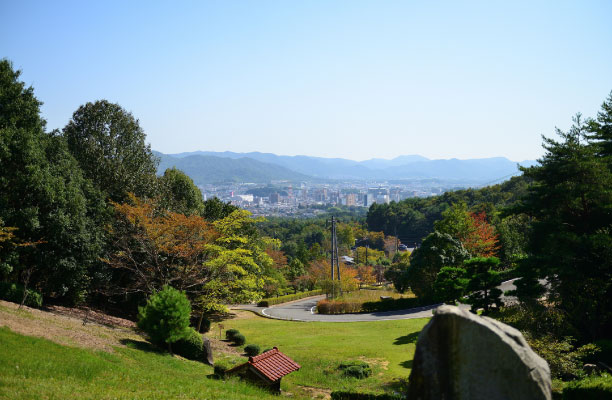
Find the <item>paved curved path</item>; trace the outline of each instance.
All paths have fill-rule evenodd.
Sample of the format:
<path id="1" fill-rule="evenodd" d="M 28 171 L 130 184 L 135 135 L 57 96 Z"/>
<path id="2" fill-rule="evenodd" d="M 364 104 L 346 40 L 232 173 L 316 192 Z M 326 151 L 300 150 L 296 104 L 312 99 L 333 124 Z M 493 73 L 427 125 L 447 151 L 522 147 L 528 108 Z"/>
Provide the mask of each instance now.
<path id="1" fill-rule="evenodd" d="M 252 311 L 269 318 L 286 320 L 310 322 L 314 321 L 323 322 L 354 322 L 375 321 L 394 320 L 418 318 L 426 318 L 434 316 L 432 311 L 442 304 L 437 304 L 409 309 L 403 310 L 370 313 L 348 314 L 329 315 L 316 313 L 315 309 L 317 302 L 326 297 L 323 295 L 303 299 L 270 307 L 258 307 L 254 305 L 239 305 L 232 308 Z M 512 279 L 501 283 L 499 287 L 503 292 L 515 289 L 514 281 L 517 279 Z M 510 303 L 517 301 L 514 297 L 502 295 L 503 302 Z M 471 306 L 460 303 L 459 307 L 469 310 Z"/>
<path id="2" fill-rule="evenodd" d="M 316 321 L 321 322 L 353 322 L 376 321 L 393 320 L 431 317 L 433 309 L 437 308 L 440 304 L 403 310 L 382 312 L 351 314 L 328 315 L 316 313 L 315 309 L 317 302 L 326 297 L 323 295 L 282 304 L 266 308 L 253 306 L 240 306 L 235 308 L 243 309 L 253 311 L 266 317 L 286 320 L 310 322 Z"/>

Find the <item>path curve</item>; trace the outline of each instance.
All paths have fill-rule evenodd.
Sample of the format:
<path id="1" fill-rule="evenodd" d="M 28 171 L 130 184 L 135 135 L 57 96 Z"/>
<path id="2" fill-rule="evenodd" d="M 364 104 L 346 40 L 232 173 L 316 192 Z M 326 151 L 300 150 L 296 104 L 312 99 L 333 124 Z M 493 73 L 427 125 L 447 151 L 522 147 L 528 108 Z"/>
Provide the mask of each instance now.
<path id="1" fill-rule="evenodd" d="M 254 305 L 240 305 L 232 308 L 252 311 L 265 317 L 276 319 L 307 322 L 354 322 L 379 321 L 421 318 L 428 318 L 433 316 L 432 311 L 442 304 L 437 304 L 403 310 L 380 312 L 352 314 L 339 314 L 335 315 L 321 314 L 316 313 L 315 308 L 318 301 L 325 298 L 324 294 L 270 307 L 258 307 Z M 514 282 L 517 279 L 512 279 L 501 283 L 499 287 L 503 292 L 515 289 Z M 502 295 L 504 302 L 511 303 L 517 300 L 513 297 Z M 460 308 L 470 309 L 470 305 L 460 304 Z"/>
<path id="2" fill-rule="evenodd" d="M 354 322 L 377 321 L 393 320 L 417 318 L 427 318 L 432 316 L 432 310 L 438 307 L 440 304 L 403 310 L 368 313 L 328 315 L 326 314 L 318 314 L 314 309 L 318 301 L 326 297 L 322 295 L 270 307 L 240 306 L 235 308 L 253 311 L 263 316 L 270 318 L 295 321 L 310 322 Z"/>

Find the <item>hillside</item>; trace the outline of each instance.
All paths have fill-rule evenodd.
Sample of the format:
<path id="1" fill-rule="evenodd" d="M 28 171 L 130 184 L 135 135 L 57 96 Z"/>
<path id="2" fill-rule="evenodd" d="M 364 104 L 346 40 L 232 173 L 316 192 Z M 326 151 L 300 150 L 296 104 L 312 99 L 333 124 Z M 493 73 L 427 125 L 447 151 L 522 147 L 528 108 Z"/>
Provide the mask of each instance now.
<path id="1" fill-rule="evenodd" d="M 467 184 L 480 184 L 518 173 L 517 163 L 502 157 L 460 160 L 455 158 L 433 160 L 417 155 L 408 155 L 400 156 L 390 160 L 382 159 L 372 159 L 359 162 L 349 159 L 313 157 L 300 155 L 296 156 L 283 156 L 270 153 L 251 152 L 247 153 L 198 151 L 171 155 L 173 159 L 185 160 L 191 159 L 190 163 L 197 163 L 200 156 L 203 164 L 210 157 L 223 158 L 225 165 L 229 165 L 227 160 L 241 160 L 248 159 L 275 166 L 275 168 L 282 167 L 282 171 L 292 172 L 322 179 L 340 179 L 363 180 L 377 179 L 382 180 L 405 179 L 438 179 L 448 181 L 457 181 Z M 527 160 L 519 163 L 526 166 L 533 165 L 534 161 Z"/>
<path id="2" fill-rule="evenodd" d="M 211 379 L 213 368 L 198 362 L 186 360 L 153 347 L 133 329 L 133 323 L 98 313 L 90 313 L 87 322 L 83 323 L 84 311 L 57 307 L 41 310 L 25 307 L 20 311 L 14 303 L 0 301 L 0 398 L 21 399 L 55 398 L 60 399 L 134 399 L 276 399 L 280 398 L 248 383 L 234 379 L 224 380 Z M 409 375 L 417 336 L 428 319 L 363 322 L 335 325 L 331 330 L 329 324 L 319 322 L 303 323 L 266 319 L 245 311 L 237 311 L 223 322 L 224 329 L 237 328 L 247 337 L 247 344 L 256 343 L 265 348 L 277 346 L 301 365 L 302 369 L 283 378 L 282 387 L 284 394 L 297 400 L 314 398 L 327 399 L 333 390 L 354 390 L 372 392 L 396 390 Z M 234 347 L 219 339 L 219 326 L 216 322 L 206 335 L 211 341 L 215 358 L 244 356 L 242 347 Z M 372 366 L 373 376 L 364 380 L 346 377 L 337 368 L 345 360 L 365 360 Z"/>
<path id="3" fill-rule="evenodd" d="M 157 173 L 162 174 L 168 168 L 175 167 L 183 171 L 192 178 L 194 182 L 198 185 L 210 183 L 231 182 L 241 182 L 264 183 L 276 180 L 295 181 L 311 181 L 312 177 L 296 172 L 290 170 L 286 168 L 244 157 L 236 159 L 204 155 L 192 155 L 184 157 L 175 157 L 156 152 L 156 156 L 160 157 L 160 162 Z"/>

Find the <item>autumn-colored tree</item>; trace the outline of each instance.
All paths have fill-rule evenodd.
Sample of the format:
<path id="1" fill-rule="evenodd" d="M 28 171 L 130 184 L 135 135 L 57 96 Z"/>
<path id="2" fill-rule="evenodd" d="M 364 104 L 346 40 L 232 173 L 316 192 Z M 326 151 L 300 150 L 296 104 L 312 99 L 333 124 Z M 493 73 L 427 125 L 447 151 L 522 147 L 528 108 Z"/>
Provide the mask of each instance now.
<path id="1" fill-rule="evenodd" d="M 471 229 L 469 235 L 465 238 L 463 243 L 465 248 L 474 256 L 487 258 L 495 256 L 499 252 L 500 247 L 497 234 L 496 234 L 494 226 L 487 221 L 487 217 L 484 211 L 479 213 L 470 213 L 469 215 L 471 219 Z"/>
<path id="2" fill-rule="evenodd" d="M 271 260 L 263 250 L 259 250 L 250 237 L 250 213 L 242 210 L 237 210 L 225 218 L 211 223 L 196 215 L 187 216 L 171 212 L 160 212 L 154 200 L 142 200 L 131 195 L 131 203 L 113 204 L 117 215 L 116 222 L 111 229 L 114 251 L 105 261 L 112 267 L 129 272 L 118 281 L 123 283 L 122 292 L 141 292 L 149 295 L 160 290 L 166 285 L 170 285 L 186 293 L 200 312 L 223 311 L 226 303 L 253 300 L 260 297 L 263 281 L 259 275 L 261 269 L 260 264 L 272 264 Z"/>
<path id="3" fill-rule="evenodd" d="M 493 226 L 487 221 L 487 217 L 484 211 L 477 213 L 469 212 L 465 203 L 461 202 L 453 205 L 442 213 L 443 219 L 435 223 L 435 227 L 438 232 L 448 234 L 459 241 L 470 254 L 475 257 L 491 257 L 496 255 L 500 248 L 497 235 Z"/>
<path id="4" fill-rule="evenodd" d="M 170 212 L 159 214 L 154 201 L 141 199 L 131 196 L 131 203 L 112 203 L 115 209 L 117 220 L 110 230 L 114 239 L 113 244 L 114 251 L 105 261 L 112 267 L 129 271 L 129 279 L 124 280 L 125 286 L 121 289 L 127 292 L 142 292 L 149 295 L 162 289 L 166 284 L 193 295 L 200 292 L 203 284 L 209 280 L 209 273 L 201 266 L 212 257 L 214 250 L 212 246 L 219 235 L 212 225 L 199 216 L 191 216 Z"/>
<path id="5" fill-rule="evenodd" d="M 357 273 L 359 280 L 359 286 L 372 284 L 376 282 L 376 274 L 372 266 L 363 265 L 357 267 Z"/>

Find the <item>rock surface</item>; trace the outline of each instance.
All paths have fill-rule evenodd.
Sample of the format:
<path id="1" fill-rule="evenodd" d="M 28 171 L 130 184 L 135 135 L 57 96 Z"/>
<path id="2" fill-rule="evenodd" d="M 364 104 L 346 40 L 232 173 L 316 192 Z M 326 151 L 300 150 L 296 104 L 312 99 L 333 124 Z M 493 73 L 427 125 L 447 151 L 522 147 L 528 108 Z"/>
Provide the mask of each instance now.
<path id="1" fill-rule="evenodd" d="M 409 382 L 409 400 L 494 400 L 498 399 L 511 400 L 551 400 L 551 379 L 548 364 L 531 349 L 520 332 L 513 328 L 490 318 L 478 316 L 457 307 L 444 305 L 434 310 L 434 316 L 421 332 L 418 339 Z"/>
<path id="2" fill-rule="evenodd" d="M 205 337 L 203 337 L 203 347 L 202 349 L 204 354 L 203 355 L 204 361 L 211 366 L 214 365 L 213 354 L 211 344 L 209 339 Z"/>

